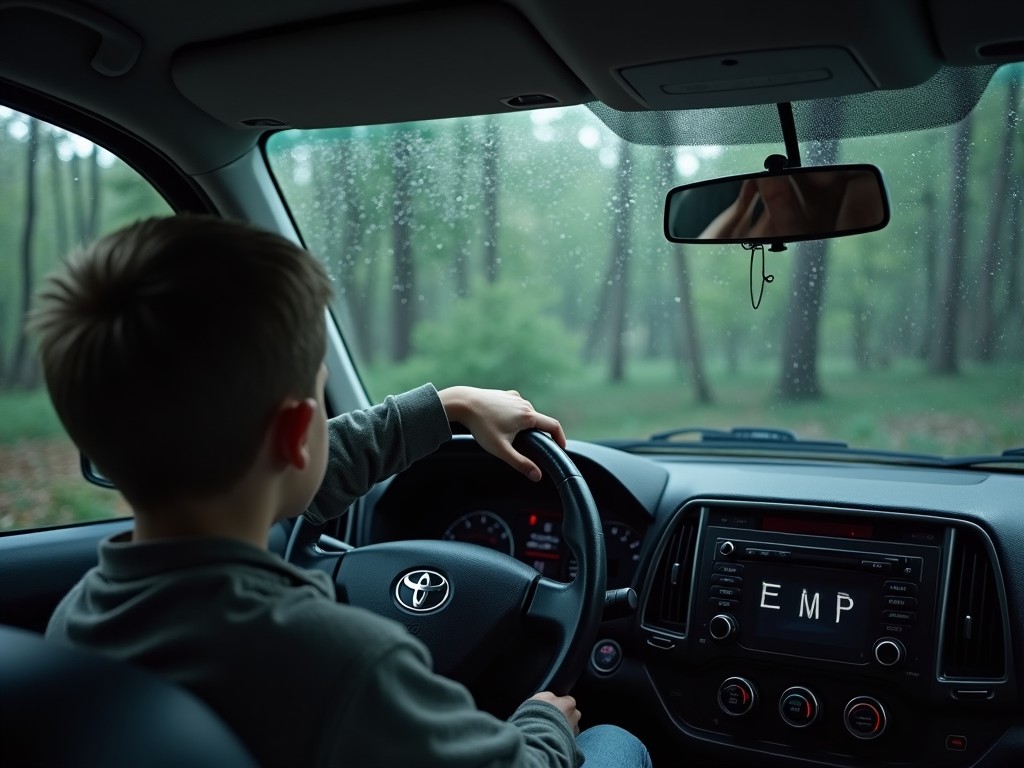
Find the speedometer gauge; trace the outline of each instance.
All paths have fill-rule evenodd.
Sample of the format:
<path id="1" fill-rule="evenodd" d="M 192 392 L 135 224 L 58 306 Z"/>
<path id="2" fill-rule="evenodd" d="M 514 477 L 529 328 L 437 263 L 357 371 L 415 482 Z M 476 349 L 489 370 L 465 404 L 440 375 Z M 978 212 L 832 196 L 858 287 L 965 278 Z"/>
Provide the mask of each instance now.
<path id="1" fill-rule="evenodd" d="M 639 561 L 642 541 L 640 536 L 634 528 L 617 521 L 608 521 L 603 523 L 602 528 L 605 542 L 607 562 L 607 585 L 610 590 L 627 586 L 632 582 Z M 575 579 L 578 571 L 578 565 L 575 557 L 571 557 L 568 568 L 568 579 Z"/>
<path id="2" fill-rule="evenodd" d="M 509 526 L 503 519 L 493 512 L 481 510 L 469 513 L 461 517 L 449 526 L 444 532 L 443 539 L 477 544 L 510 555 L 514 553 L 514 540 Z"/>
<path id="3" fill-rule="evenodd" d="M 604 523 L 603 527 L 608 563 L 608 579 L 610 584 L 621 585 L 628 585 L 632 580 L 639 560 L 642 541 L 638 533 L 631 527 L 616 521 L 609 521 Z"/>

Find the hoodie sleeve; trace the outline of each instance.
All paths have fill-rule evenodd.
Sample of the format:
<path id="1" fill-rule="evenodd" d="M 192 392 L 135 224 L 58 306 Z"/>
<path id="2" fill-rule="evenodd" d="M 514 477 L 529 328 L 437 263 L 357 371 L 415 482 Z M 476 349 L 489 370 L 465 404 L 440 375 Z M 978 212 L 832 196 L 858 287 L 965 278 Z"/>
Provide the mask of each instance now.
<path id="1" fill-rule="evenodd" d="M 390 396 L 377 406 L 340 415 L 328 421 L 329 452 L 325 479 L 305 515 L 310 522 L 320 524 L 345 512 L 353 501 L 367 493 L 374 484 L 404 469 L 420 458 L 427 455 L 451 438 L 450 425 L 436 390 L 430 383 L 396 396 Z"/>
<path id="2" fill-rule="evenodd" d="M 351 686 L 347 704 L 335 716 L 340 728 L 329 728 L 331 746 L 320 753 L 328 757 L 324 765 L 413 766 L 424 768 L 576 768 L 583 762 L 573 735 L 561 711 L 548 703 L 530 700 L 523 704 L 507 722 L 477 709 L 469 692 L 461 685 L 432 672 L 424 652 L 411 644 L 397 644 L 362 666 L 364 673 L 346 684 Z"/>

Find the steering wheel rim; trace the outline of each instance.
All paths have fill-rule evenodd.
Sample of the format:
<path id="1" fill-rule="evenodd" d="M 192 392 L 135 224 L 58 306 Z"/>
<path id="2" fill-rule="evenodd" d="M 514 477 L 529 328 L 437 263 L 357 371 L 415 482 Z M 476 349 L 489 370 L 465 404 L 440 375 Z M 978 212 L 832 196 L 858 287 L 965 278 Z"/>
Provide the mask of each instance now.
<path id="1" fill-rule="evenodd" d="M 585 666 L 601 620 L 606 586 L 606 558 L 601 521 L 592 494 L 575 464 L 547 434 L 529 429 L 518 434 L 513 446 L 540 466 L 546 482 L 554 483 L 563 509 L 562 537 L 578 563 L 576 577 L 567 584 L 540 576 L 535 570 L 509 556 L 476 545 L 449 541 L 398 541 L 360 547 L 344 552 L 326 552 L 317 545 L 323 528 L 298 517 L 289 539 L 284 558 L 297 566 L 326 571 L 335 579 L 339 599 L 401 622 L 430 649 L 437 672 L 459 679 L 466 669 L 481 665 L 488 637 L 507 637 L 508 633 L 544 626 L 552 639 L 544 649 L 552 659 L 534 689 L 564 694 L 572 688 Z M 408 575 L 411 586 L 433 589 L 434 579 L 448 580 L 452 597 L 435 611 L 419 615 L 398 596 Z"/>

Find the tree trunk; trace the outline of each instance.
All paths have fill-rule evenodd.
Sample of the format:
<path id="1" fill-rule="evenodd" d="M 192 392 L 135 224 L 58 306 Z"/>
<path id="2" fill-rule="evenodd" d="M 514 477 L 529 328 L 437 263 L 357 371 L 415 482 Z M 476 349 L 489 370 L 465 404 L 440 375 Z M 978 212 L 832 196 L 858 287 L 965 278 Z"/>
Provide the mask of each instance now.
<path id="1" fill-rule="evenodd" d="M 94 144 L 89 159 L 90 172 L 89 205 L 88 217 L 86 223 L 86 242 L 90 242 L 98 236 L 100 230 L 101 206 L 101 170 L 98 159 L 99 147 Z"/>
<path id="2" fill-rule="evenodd" d="M 611 290 L 617 271 L 617 266 L 613 259 L 599 288 L 599 295 L 593 319 L 589 326 L 583 348 L 583 359 L 585 363 L 591 363 L 596 359 L 600 341 L 602 340 L 607 330 L 610 311 Z"/>
<path id="3" fill-rule="evenodd" d="M 468 229 L 468 164 L 469 152 L 458 151 L 455 158 L 456 165 L 454 191 L 455 197 L 460 199 L 453 200 L 456 223 L 455 232 L 456 240 L 454 272 L 456 296 L 464 299 L 469 293 L 469 271 L 471 254 L 469 244 L 470 239 Z M 471 145 L 470 124 L 466 121 L 459 121 L 457 129 L 456 147 L 460 149 Z"/>
<path id="4" fill-rule="evenodd" d="M 625 337 L 628 308 L 629 272 L 631 244 L 632 196 L 632 176 L 634 168 L 632 145 L 623 139 L 619 144 L 619 156 L 617 172 L 616 197 L 612 206 L 612 249 L 610 267 L 611 282 L 609 296 L 609 320 L 611 324 L 609 355 L 609 381 L 620 382 L 625 379 Z"/>
<path id="5" fill-rule="evenodd" d="M 1004 334 L 1011 329 L 1015 329 L 1018 316 L 1021 309 L 1021 272 L 1024 261 L 1021 257 L 1021 240 L 1019 228 L 1021 224 L 1022 198 L 1024 192 L 1021 174 L 1015 174 L 1011 181 L 1010 207 L 1007 218 L 1006 240 L 1007 244 L 1006 254 L 1007 262 L 1006 266 L 1007 276 L 1004 303 L 998 314 L 997 327 Z"/>
<path id="6" fill-rule="evenodd" d="M 711 403 L 713 399 L 704 367 L 688 266 L 688 256 L 683 246 L 675 245 L 669 257 L 673 261 L 680 309 L 681 337 L 679 345 L 680 361 L 686 360 L 692 380 L 696 402 L 704 404 Z M 662 170 L 663 184 L 667 188 L 672 186 L 675 175 L 675 149 L 667 146 L 662 153 Z M 726 342 L 734 345 L 734 341 L 730 340 Z"/>
<path id="7" fill-rule="evenodd" d="M 684 347 L 686 356 L 689 360 L 695 399 L 702 404 L 710 404 L 713 400 L 703 364 L 702 354 L 697 327 L 688 268 L 687 255 L 682 246 L 677 246 L 678 252 L 673 254 L 679 295 Z"/>
<path id="8" fill-rule="evenodd" d="M 934 342 L 932 346 L 929 369 L 935 374 L 954 374 L 958 372 L 957 332 L 960 313 L 962 286 L 964 225 L 971 132 L 971 119 L 969 115 L 957 125 L 954 133 L 952 152 L 952 175 L 949 208 L 945 279 L 936 310 L 937 314 Z"/>
<path id="9" fill-rule="evenodd" d="M 20 289 L 21 297 L 16 347 L 10 373 L 16 378 L 15 385 L 30 387 L 36 383 L 34 355 L 30 354 L 26 328 L 26 314 L 30 307 L 34 283 L 33 264 L 33 245 L 37 207 L 37 165 L 39 142 L 39 122 L 33 118 L 29 118 L 29 129 L 26 155 L 25 178 L 25 200 L 20 247 L 20 258 L 21 276 Z"/>
<path id="10" fill-rule="evenodd" d="M 50 154 L 51 182 L 51 191 L 53 198 L 55 222 L 55 232 L 58 251 L 62 257 L 67 255 L 71 247 L 69 235 L 68 209 L 62 174 L 62 164 L 60 160 L 58 148 L 58 138 L 52 131 L 48 131 L 47 135 Z"/>
<path id="11" fill-rule="evenodd" d="M 492 283 L 497 280 L 499 268 L 499 258 L 497 246 L 498 234 L 498 192 L 499 182 L 498 159 L 500 148 L 500 135 L 496 119 L 489 115 L 484 122 L 484 132 L 482 162 L 482 177 L 484 260 L 484 270 L 486 279 Z"/>
<path id="12" fill-rule="evenodd" d="M 795 247 L 793 285 L 787 309 L 782 343 L 781 372 L 778 387 L 779 394 L 786 399 L 812 399 L 822 396 L 817 370 L 819 324 L 825 292 L 828 240 L 804 241 Z M 832 140 L 811 145 L 808 149 L 809 165 L 835 164 L 838 153 L 837 144 Z"/>
<path id="13" fill-rule="evenodd" d="M 356 182 L 355 148 L 341 154 L 326 178 L 314 170 L 314 185 L 321 209 L 329 217 L 326 223 L 338 235 L 336 239 L 332 237 L 327 246 L 330 250 L 338 249 L 334 262 L 346 319 L 357 332 L 348 340 L 361 360 L 368 363 L 373 361 L 375 351 L 374 324 L 370 315 L 373 300 L 367 289 L 367 281 L 362 275 L 373 269 L 373 265 L 365 266 L 362 251 L 363 232 L 359 217 L 360 189 Z"/>
<path id="14" fill-rule="evenodd" d="M 415 267 L 413 257 L 412 228 L 413 213 L 411 199 L 412 154 L 410 150 L 410 137 L 403 129 L 394 134 L 395 149 L 393 153 L 393 205 L 392 224 L 393 270 L 392 293 L 392 359 L 396 362 L 406 361 L 411 353 L 411 338 L 415 317 L 416 288 L 415 283 Z"/>
<path id="15" fill-rule="evenodd" d="M 994 303 L 994 290 L 997 276 L 1001 271 L 1003 254 L 1001 232 L 1009 195 L 1010 173 L 996 171 L 994 186 L 989 212 L 983 266 L 980 273 L 976 320 L 978 325 L 976 349 L 980 360 L 989 362 L 994 356 L 994 347 L 996 324 Z M 1018 82 L 1015 77 L 1008 82 L 1006 120 L 997 159 L 997 165 L 1008 169 L 1013 168 L 1017 118 Z"/>
<path id="16" fill-rule="evenodd" d="M 69 172 L 71 179 L 71 200 L 75 231 L 75 236 L 78 246 L 84 246 L 88 241 L 87 231 L 88 229 L 86 195 L 82 161 L 77 153 L 73 149 L 68 165 Z"/>
<path id="17" fill-rule="evenodd" d="M 934 340 L 935 314 L 938 301 L 937 295 L 938 275 L 938 254 L 935 233 L 941 226 L 936 214 L 936 202 L 933 182 L 930 176 L 921 198 L 923 224 L 922 228 L 923 233 L 922 240 L 924 263 L 924 314 L 918 346 L 918 357 L 922 360 L 928 360 Z"/>
<path id="18" fill-rule="evenodd" d="M 870 369 L 868 307 L 862 295 L 857 295 L 854 300 L 853 309 L 853 353 L 856 370 L 863 372 Z"/>

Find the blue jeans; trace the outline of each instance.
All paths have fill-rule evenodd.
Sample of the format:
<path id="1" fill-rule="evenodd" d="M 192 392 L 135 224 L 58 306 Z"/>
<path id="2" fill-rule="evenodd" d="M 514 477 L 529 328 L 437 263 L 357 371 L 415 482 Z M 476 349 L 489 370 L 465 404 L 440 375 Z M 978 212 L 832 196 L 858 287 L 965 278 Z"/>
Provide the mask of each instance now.
<path id="1" fill-rule="evenodd" d="M 626 730 L 613 725 L 602 724 L 584 730 L 577 738 L 577 745 L 585 757 L 584 768 L 652 768 L 651 760 L 647 751 L 642 742 Z"/>

